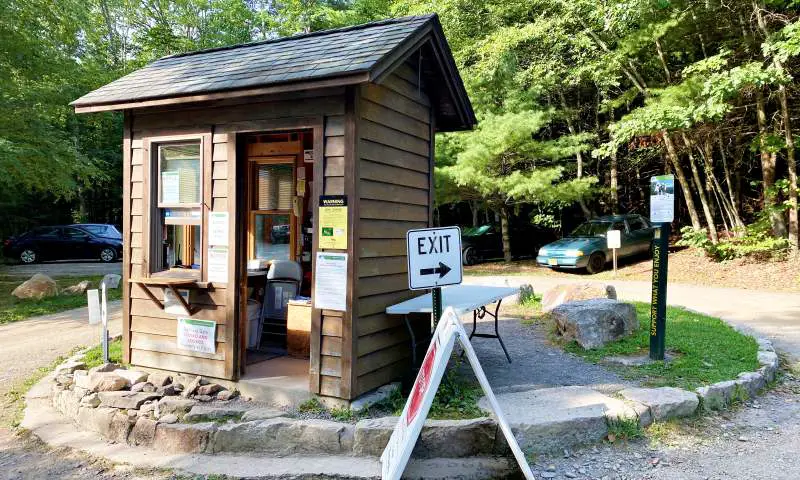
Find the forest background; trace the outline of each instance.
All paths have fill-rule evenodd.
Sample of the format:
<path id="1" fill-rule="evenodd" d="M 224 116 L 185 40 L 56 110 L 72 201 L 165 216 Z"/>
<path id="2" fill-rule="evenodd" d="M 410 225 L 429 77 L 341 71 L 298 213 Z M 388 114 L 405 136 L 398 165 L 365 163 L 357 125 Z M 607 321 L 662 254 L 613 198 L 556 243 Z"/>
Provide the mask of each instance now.
<path id="1" fill-rule="evenodd" d="M 120 223 L 122 118 L 118 113 L 74 115 L 69 102 L 162 56 L 367 22 L 390 17 L 437 12 L 480 121 L 476 131 L 437 136 L 437 204 L 440 221 L 477 225 L 487 221 L 501 223 L 507 248 L 512 224 L 532 224 L 561 233 L 585 218 L 610 213 L 648 213 L 649 177 L 672 172 L 678 184 L 676 230 L 682 228 L 682 243 L 703 248 L 717 260 L 747 255 L 758 259 L 785 258 L 798 250 L 797 172 L 798 92 L 793 79 L 800 67 L 800 2 L 789 0 L 721 1 L 617 0 L 168 0 L 8 0 L 0 3 L 0 236 L 6 237 L 42 224 L 86 221 Z"/>

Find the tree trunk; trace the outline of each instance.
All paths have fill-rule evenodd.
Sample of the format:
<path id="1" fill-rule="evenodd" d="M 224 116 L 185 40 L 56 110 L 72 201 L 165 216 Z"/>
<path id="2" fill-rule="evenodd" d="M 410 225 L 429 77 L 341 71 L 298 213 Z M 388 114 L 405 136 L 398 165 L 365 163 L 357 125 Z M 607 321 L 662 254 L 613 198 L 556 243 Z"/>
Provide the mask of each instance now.
<path id="1" fill-rule="evenodd" d="M 572 136 L 577 135 L 577 130 L 573 123 L 571 115 L 567 112 L 568 108 L 563 92 L 560 88 L 558 91 L 562 108 L 565 112 L 565 117 L 568 130 Z M 582 178 L 583 172 L 583 160 L 581 151 L 576 151 L 576 176 L 578 179 Z M 583 199 L 579 199 L 578 202 L 585 217 L 588 220 L 593 217 L 592 213 Z"/>
<path id="2" fill-rule="evenodd" d="M 665 80 L 667 84 L 671 84 L 671 75 L 665 59 L 665 57 L 659 39 L 655 39 L 655 44 L 659 59 L 664 70 L 665 74 Z"/>
<path id="3" fill-rule="evenodd" d="M 500 209 L 501 230 L 504 261 L 507 262 L 512 262 L 512 255 L 510 241 L 509 212 L 507 206 L 503 205 Z"/>
<path id="4" fill-rule="evenodd" d="M 470 208 L 472 217 L 472 227 L 478 227 L 479 223 L 480 203 L 476 200 L 469 200 L 468 204 Z"/>
<path id="5" fill-rule="evenodd" d="M 715 224 L 715 220 L 707 197 L 705 189 L 701 181 L 695 159 L 693 153 L 692 154 L 693 145 L 685 134 L 682 134 L 683 139 L 686 144 L 689 158 L 689 162 L 692 173 L 693 180 L 699 196 L 711 239 L 714 244 L 718 243 L 718 237 Z"/>
<path id="6" fill-rule="evenodd" d="M 730 168 L 727 161 L 727 157 L 721 135 L 719 135 L 718 139 L 725 180 L 728 190 L 728 196 L 730 203 L 731 213 L 733 218 L 737 236 L 741 234 L 745 226 L 738 208 L 736 190 L 731 178 Z M 734 164 L 734 168 L 736 168 L 736 164 Z"/>
<path id="7" fill-rule="evenodd" d="M 662 134 L 666 148 L 668 157 L 671 163 L 676 176 L 682 189 L 686 205 L 691 219 L 692 226 L 695 230 L 699 230 L 703 227 L 691 194 L 692 190 L 690 185 L 681 166 L 673 143 L 667 131 L 663 129 Z"/>
<path id="8" fill-rule="evenodd" d="M 618 180 L 618 169 L 617 148 L 616 148 L 611 152 L 610 163 L 610 187 L 611 199 L 612 213 L 618 213 L 619 203 Z"/>
<path id="9" fill-rule="evenodd" d="M 788 214 L 788 237 L 791 249 L 796 251 L 798 247 L 798 191 L 797 168 L 795 154 L 795 148 L 791 126 L 791 120 L 786 91 L 784 85 L 779 85 L 778 96 L 780 102 L 787 153 L 786 157 L 789 181 L 788 194 L 789 209 Z M 775 61 L 776 66 L 782 69 L 780 62 Z"/>
<path id="10" fill-rule="evenodd" d="M 776 157 L 769 152 L 766 144 L 767 128 L 767 124 L 763 92 L 759 90 L 756 94 L 756 105 L 757 121 L 759 132 L 760 158 L 762 170 L 764 210 L 768 210 L 773 232 L 776 237 L 785 237 L 787 233 L 786 225 L 782 213 L 777 209 L 776 204 L 775 194 L 773 190 L 775 184 L 776 168 Z"/>
<path id="11" fill-rule="evenodd" d="M 716 199 L 721 212 L 724 223 L 727 216 L 729 227 L 725 225 L 726 230 L 733 230 L 739 226 L 740 220 L 731 201 L 726 195 L 713 170 L 713 163 L 712 163 L 714 147 L 710 138 L 707 138 L 704 143 L 704 153 L 703 158 L 705 166 L 707 180 L 711 180 Z"/>

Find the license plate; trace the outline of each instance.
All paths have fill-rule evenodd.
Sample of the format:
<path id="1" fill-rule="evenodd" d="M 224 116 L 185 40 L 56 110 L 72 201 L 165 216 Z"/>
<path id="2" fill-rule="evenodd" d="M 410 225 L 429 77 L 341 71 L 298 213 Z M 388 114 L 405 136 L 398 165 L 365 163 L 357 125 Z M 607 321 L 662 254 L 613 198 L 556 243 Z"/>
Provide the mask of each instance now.
<path id="1" fill-rule="evenodd" d="M 549 258 L 548 261 L 548 265 L 555 266 L 558 264 L 557 259 L 553 258 Z"/>

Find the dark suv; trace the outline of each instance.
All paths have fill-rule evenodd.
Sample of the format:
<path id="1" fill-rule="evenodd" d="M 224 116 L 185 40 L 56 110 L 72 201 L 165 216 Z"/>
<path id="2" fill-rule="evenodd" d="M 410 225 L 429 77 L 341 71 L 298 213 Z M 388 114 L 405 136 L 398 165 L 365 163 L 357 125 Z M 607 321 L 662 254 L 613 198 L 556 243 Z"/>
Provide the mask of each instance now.
<path id="1" fill-rule="evenodd" d="M 75 224 L 71 225 L 38 227 L 19 236 L 10 238 L 4 242 L 3 249 L 4 256 L 18 259 L 23 263 L 33 263 L 45 260 L 87 259 L 98 259 L 104 262 L 111 262 L 122 258 L 122 236 L 119 230 L 113 225 L 101 224 Z"/>

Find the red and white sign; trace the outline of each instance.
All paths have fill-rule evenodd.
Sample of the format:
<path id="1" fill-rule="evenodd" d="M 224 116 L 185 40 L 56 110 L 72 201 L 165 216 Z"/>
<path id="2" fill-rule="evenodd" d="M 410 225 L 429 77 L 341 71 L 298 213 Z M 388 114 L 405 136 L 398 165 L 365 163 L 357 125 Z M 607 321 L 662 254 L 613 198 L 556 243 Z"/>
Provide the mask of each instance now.
<path id="1" fill-rule="evenodd" d="M 489 402 L 508 443 L 526 479 L 533 480 L 533 474 L 500 408 L 465 330 L 453 308 L 449 306 L 442 316 L 433 335 L 431 342 L 407 402 L 381 458 L 383 480 L 400 480 L 423 426 L 453 350 L 454 342 L 458 339 Z"/>

